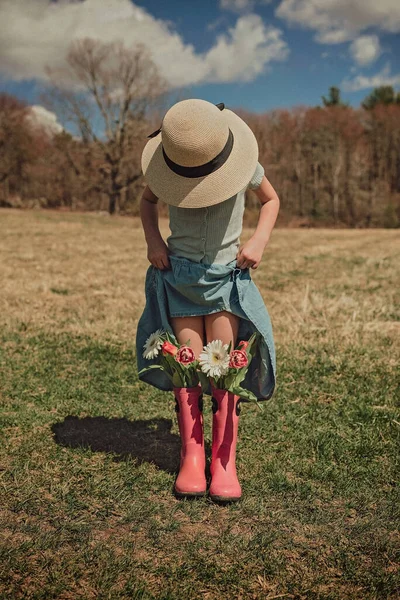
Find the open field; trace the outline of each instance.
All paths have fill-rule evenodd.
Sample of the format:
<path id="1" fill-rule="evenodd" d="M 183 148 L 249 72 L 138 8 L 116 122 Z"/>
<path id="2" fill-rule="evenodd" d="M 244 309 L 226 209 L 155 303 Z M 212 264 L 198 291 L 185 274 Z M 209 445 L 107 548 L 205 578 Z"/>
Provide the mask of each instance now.
<path id="1" fill-rule="evenodd" d="M 240 503 L 225 507 L 213 504 L 208 498 L 194 501 L 177 500 L 171 492 L 179 460 L 179 437 L 172 396 L 138 382 L 134 354 L 135 327 L 144 304 L 143 285 L 147 263 L 144 239 L 139 220 L 101 215 L 1 210 L 0 215 L 0 377 L 1 434 L 0 457 L 0 599 L 201 599 L 394 599 L 400 596 L 400 505 L 399 482 L 400 418 L 399 370 L 400 348 L 400 233 L 395 230 L 275 230 L 261 266 L 253 276 L 263 294 L 272 319 L 277 351 L 278 382 L 275 394 L 261 412 L 252 404 L 242 406 L 237 464 L 244 495 Z M 207 456 L 211 451 L 211 401 L 206 396 L 204 413 Z"/>

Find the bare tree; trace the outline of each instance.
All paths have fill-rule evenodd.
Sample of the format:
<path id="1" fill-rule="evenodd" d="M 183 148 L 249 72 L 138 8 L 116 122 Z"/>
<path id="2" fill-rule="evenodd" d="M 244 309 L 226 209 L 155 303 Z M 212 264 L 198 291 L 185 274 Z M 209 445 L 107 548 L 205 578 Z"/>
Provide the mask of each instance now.
<path id="1" fill-rule="evenodd" d="M 278 110 L 258 115 L 241 112 L 257 136 L 260 152 L 259 159 L 280 195 L 282 207 L 279 220 L 305 226 L 315 225 L 400 227 L 400 106 L 395 103 L 386 105 L 382 102 L 369 111 L 336 105 L 316 108 L 298 107 L 292 110 Z M 8 94 L 0 94 L 0 206 L 45 207 L 96 210 L 108 202 L 112 211 L 119 205 L 124 212 L 135 213 L 138 193 L 144 182 L 140 174 L 140 156 L 147 134 L 159 125 L 162 116 L 153 113 L 151 122 L 146 121 L 152 101 L 144 102 L 142 110 L 128 110 L 123 129 L 119 128 L 119 112 L 112 113 L 116 99 L 122 102 L 123 94 L 113 93 L 110 106 L 106 105 L 111 133 L 107 134 L 106 122 L 94 97 L 82 83 L 71 92 L 71 73 L 66 71 L 63 88 L 55 91 L 60 94 L 60 107 L 73 116 L 81 136 L 75 137 L 65 132 L 52 136 L 36 126 L 32 127 L 30 108 Z M 164 106 L 173 99 L 169 93 L 160 102 L 160 113 L 164 113 Z M 95 77 L 100 105 L 105 90 Z M 249 194 L 248 207 L 258 202 Z M 252 219 L 256 219 L 251 210 L 246 213 Z"/>
<path id="2" fill-rule="evenodd" d="M 121 194 L 141 176 L 138 147 L 145 138 L 145 125 L 150 109 L 155 107 L 168 87 L 143 44 L 128 49 L 121 42 L 105 43 L 88 38 L 73 42 L 67 55 L 65 68 L 46 69 L 53 87 L 44 99 L 56 110 L 64 124 L 73 123 L 97 166 L 92 177 L 88 179 L 87 174 L 74 160 L 72 153 L 68 153 L 68 158 L 87 193 L 97 191 L 107 194 L 109 198 L 109 211 L 111 215 L 120 208 Z"/>
<path id="3" fill-rule="evenodd" d="M 29 111 L 28 107 L 23 103 L 17 99 L 7 94 L 0 94 L 0 182 L 2 189 L 2 198 L 0 198 L 0 205 L 8 205 L 8 199 L 10 188 L 10 180 L 13 179 L 19 181 L 23 179 L 25 166 L 34 158 L 35 152 L 32 134 L 25 122 L 25 118 Z"/>

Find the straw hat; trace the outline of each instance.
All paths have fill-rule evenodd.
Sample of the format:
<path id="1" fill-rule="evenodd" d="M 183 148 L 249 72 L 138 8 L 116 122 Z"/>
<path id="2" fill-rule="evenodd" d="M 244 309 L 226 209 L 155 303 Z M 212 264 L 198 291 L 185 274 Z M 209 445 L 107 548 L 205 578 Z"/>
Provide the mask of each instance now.
<path id="1" fill-rule="evenodd" d="M 258 146 L 254 134 L 245 122 L 233 112 L 225 108 L 223 104 L 216 105 L 200 99 L 189 99 L 177 103 L 169 109 L 165 116 L 160 129 L 152 134 L 142 153 L 142 169 L 149 187 L 157 197 L 168 204 L 186 208 L 195 208 L 215 205 L 235 195 L 247 186 L 255 171 L 258 160 Z"/>

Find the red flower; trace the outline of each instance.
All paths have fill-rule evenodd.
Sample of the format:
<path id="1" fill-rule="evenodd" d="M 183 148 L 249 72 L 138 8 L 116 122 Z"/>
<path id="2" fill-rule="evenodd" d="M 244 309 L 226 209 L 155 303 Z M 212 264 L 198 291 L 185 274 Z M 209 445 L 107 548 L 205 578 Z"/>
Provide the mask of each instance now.
<path id="1" fill-rule="evenodd" d="M 242 340 L 238 345 L 238 349 L 241 350 L 245 351 L 247 348 L 250 342 Z"/>
<path id="2" fill-rule="evenodd" d="M 172 356 L 174 356 L 177 354 L 178 350 L 178 348 L 168 341 L 164 341 L 164 342 L 161 348 L 163 355 L 167 355 L 168 354 Z"/>
<path id="3" fill-rule="evenodd" d="M 177 362 L 184 364 L 189 364 L 195 361 L 195 356 L 194 352 L 190 347 L 186 346 L 182 346 L 178 351 L 176 355 L 176 358 Z"/>
<path id="4" fill-rule="evenodd" d="M 230 360 L 229 367 L 238 369 L 244 367 L 248 365 L 248 360 L 246 352 L 242 350 L 235 350 L 231 352 L 230 356 Z"/>

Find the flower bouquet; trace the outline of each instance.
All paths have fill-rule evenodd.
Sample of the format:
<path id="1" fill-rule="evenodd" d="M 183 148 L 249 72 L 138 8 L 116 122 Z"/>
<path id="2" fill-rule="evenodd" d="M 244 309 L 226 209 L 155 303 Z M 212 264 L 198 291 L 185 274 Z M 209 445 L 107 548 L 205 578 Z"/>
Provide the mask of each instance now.
<path id="1" fill-rule="evenodd" d="M 188 346 L 190 339 L 183 345 L 178 344 L 176 339 L 170 332 L 159 329 L 148 337 L 144 346 L 143 358 L 150 360 L 160 356 L 160 363 L 150 365 L 139 372 L 141 374 L 152 369 L 162 369 L 175 387 L 195 387 L 200 383 L 199 374 L 199 361 L 195 359 L 195 355 L 192 349 Z"/>
<path id="2" fill-rule="evenodd" d="M 241 384 L 245 377 L 251 360 L 255 353 L 257 341 L 257 335 L 255 332 L 248 341 L 242 341 L 238 344 L 237 348 L 231 351 L 231 345 L 223 344 L 221 340 L 215 340 L 207 344 L 199 357 L 200 373 L 199 372 L 200 381 L 203 387 L 208 386 L 208 377 L 213 387 L 217 389 L 223 389 L 241 397 L 255 402 L 261 410 L 257 397 L 249 390 L 242 387 Z"/>

